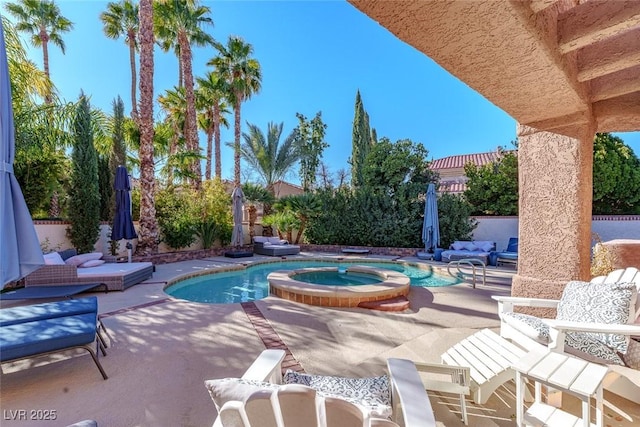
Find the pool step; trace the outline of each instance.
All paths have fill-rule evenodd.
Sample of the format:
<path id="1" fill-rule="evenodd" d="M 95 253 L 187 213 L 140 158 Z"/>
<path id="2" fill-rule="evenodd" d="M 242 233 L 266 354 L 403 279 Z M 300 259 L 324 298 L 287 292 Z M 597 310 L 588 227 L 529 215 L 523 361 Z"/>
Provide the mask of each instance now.
<path id="1" fill-rule="evenodd" d="M 403 311 L 408 309 L 410 304 L 408 299 L 404 296 L 399 296 L 391 299 L 376 301 L 362 302 L 358 304 L 358 307 L 376 310 L 385 311 Z"/>

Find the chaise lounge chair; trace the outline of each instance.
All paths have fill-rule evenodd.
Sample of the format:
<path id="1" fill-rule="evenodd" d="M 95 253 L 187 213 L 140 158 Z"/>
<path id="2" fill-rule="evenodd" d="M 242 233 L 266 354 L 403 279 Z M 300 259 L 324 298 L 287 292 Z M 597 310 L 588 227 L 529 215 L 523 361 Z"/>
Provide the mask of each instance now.
<path id="1" fill-rule="evenodd" d="M 269 256 L 276 256 L 295 255 L 300 252 L 300 246 L 289 244 L 287 240 L 282 240 L 277 237 L 256 236 L 254 239 L 254 253 L 257 254 Z"/>
<path id="2" fill-rule="evenodd" d="M 343 392 L 348 390 L 359 394 L 359 404 L 354 404 L 345 394 L 331 393 L 302 383 L 283 385 L 282 364 L 285 354 L 284 350 L 264 350 L 241 378 L 230 378 L 206 381 L 206 385 L 218 411 L 218 416 L 212 427 L 316 426 L 321 427 L 435 427 L 436 423 L 428 396 L 413 362 L 403 359 L 388 359 L 388 388 L 386 392 L 391 394 L 391 420 L 374 415 L 368 410 L 375 409 L 381 410 L 377 404 L 362 399 L 367 393 L 380 395 L 385 392 L 378 382 L 371 390 L 363 390 L 363 387 L 341 387 Z M 335 380 L 357 381 L 363 379 L 349 379 L 334 377 L 321 377 L 295 373 L 292 377 L 310 381 L 309 377 L 314 377 L 315 383 L 336 384 Z"/>
<path id="3" fill-rule="evenodd" d="M 85 284 L 104 284 L 109 291 L 116 290 L 122 291 L 151 277 L 155 268 L 151 262 L 118 263 L 112 262 L 107 262 L 101 265 L 85 268 L 64 263 L 56 265 L 45 265 L 27 276 L 23 279 L 25 287 L 38 286 L 51 286 Z M 64 262 L 77 254 L 74 249 L 58 252 Z"/>
<path id="4" fill-rule="evenodd" d="M 513 237 L 509 239 L 507 247 L 505 251 L 492 253 L 490 256 L 490 259 L 494 259 L 496 263 L 492 265 L 510 264 L 513 265 L 514 263 L 517 269 L 518 253 L 518 238 Z"/>

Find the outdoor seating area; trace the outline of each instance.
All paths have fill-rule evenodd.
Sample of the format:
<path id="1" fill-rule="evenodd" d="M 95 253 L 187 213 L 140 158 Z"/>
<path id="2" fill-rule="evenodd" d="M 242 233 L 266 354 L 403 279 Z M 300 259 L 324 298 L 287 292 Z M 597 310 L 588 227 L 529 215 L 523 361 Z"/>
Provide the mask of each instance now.
<path id="1" fill-rule="evenodd" d="M 289 242 L 276 237 L 257 236 L 253 238 L 253 250 L 255 254 L 270 256 L 278 256 L 295 255 L 300 252 L 300 246 L 289 244 Z"/>
<path id="2" fill-rule="evenodd" d="M 495 251 L 496 246 L 495 242 L 487 241 L 454 241 L 448 250 L 442 251 L 440 255 L 443 262 L 457 261 L 463 259 L 477 259 L 482 261 L 485 265 L 489 264 L 489 258 L 492 251 Z"/>
<path id="3" fill-rule="evenodd" d="M 50 286 L 99 283 L 104 284 L 109 291 L 122 291 L 151 277 L 155 266 L 150 262 L 116 263 L 114 258 L 105 257 L 100 253 L 78 255 L 75 249 L 69 249 L 64 251 L 54 252 L 44 257 L 46 264 L 23 278 L 25 287 L 36 286 Z M 48 262 L 46 257 L 51 257 Z"/>

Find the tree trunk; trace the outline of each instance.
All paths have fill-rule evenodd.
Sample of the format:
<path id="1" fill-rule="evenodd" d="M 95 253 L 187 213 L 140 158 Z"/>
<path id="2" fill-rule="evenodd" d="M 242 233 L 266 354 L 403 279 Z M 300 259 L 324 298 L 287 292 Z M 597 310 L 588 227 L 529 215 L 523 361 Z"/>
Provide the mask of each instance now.
<path id="1" fill-rule="evenodd" d="M 129 47 L 130 64 L 131 72 L 131 92 L 132 112 L 131 114 L 133 119 L 136 124 L 138 123 L 138 112 L 136 94 L 137 77 L 136 73 L 135 52 L 136 47 L 135 44 L 135 33 L 131 31 L 128 33 Z"/>
<path id="2" fill-rule="evenodd" d="M 178 40 L 180 48 L 180 62 L 182 65 L 185 93 L 186 106 L 184 132 L 187 149 L 199 154 L 199 147 L 196 114 L 194 88 L 194 83 L 192 69 L 192 58 L 191 47 L 187 35 L 183 32 L 178 33 Z M 200 160 L 196 158 L 191 165 L 191 172 L 195 175 L 192 184 L 195 189 L 200 189 L 202 181 L 202 172 Z"/>
<path id="3" fill-rule="evenodd" d="M 255 225 L 257 218 L 257 209 L 255 205 L 254 204 L 250 204 L 247 209 L 248 209 L 249 219 L 249 231 L 250 241 L 253 242 L 253 238 L 255 235 Z"/>
<path id="4" fill-rule="evenodd" d="M 206 161 L 206 165 L 205 176 L 207 180 L 211 180 L 212 176 L 212 158 L 213 142 L 213 138 L 214 126 L 207 127 L 207 140 Z"/>
<path id="5" fill-rule="evenodd" d="M 241 126 L 241 113 L 242 93 L 236 92 L 235 96 L 236 100 L 236 104 L 234 107 L 235 118 L 234 129 L 234 186 L 239 188 L 241 184 L 240 175 L 240 148 Z"/>
<path id="6" fill-rule="evenodd" d="M 153 84 L 154 62 L 153 52 L 154 46 L 153 21 L 153 9 L 152 0 L 140 0 L 139 10 L 140 14 L 140 136 L 140 184 L 141 188 L 140 229 L 136 254 L 145 255 L 150 255 L 158 252 L 159 233 L 156 217 L 154 188 L 155 184 L 153 150 L 153 138 L 154 134 L 153 121 Z"/>
<path id="7" fill-rule="evenodd" d="M 43 53 L 43 61 L 44 71 L 46 76 L 50 81 L 49 55 L 48 52 L 48 44 L 49 38 L 48 34 L 44 28 L 41 28 L 39 35 L 41 41 Z M 47 89 L 47 92 L 45 96 L 45 104 L 50 105 L 52 102 L 52 98 L 51 89 Z"/>
<path id="8" fill-rule="evenodd" d="M 213 107 L 214 111 L 214 127 L 215 149 L 215 176 L 221 180 L 221 146 L 220 123 L 220 100 L 215 100 Z"/>

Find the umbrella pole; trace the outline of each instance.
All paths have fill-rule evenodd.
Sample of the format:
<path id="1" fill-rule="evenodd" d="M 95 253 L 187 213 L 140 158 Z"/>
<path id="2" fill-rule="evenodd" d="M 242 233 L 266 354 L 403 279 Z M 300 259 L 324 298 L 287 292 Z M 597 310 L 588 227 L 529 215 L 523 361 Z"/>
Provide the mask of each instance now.
<path id="1" fill-rule="evenodd" d="M 128 254 L 128 263 L 131 263 L 132 261 L 132 244 L 130 240 L 129 240 L 126 245 L 127 250 Z"/>

